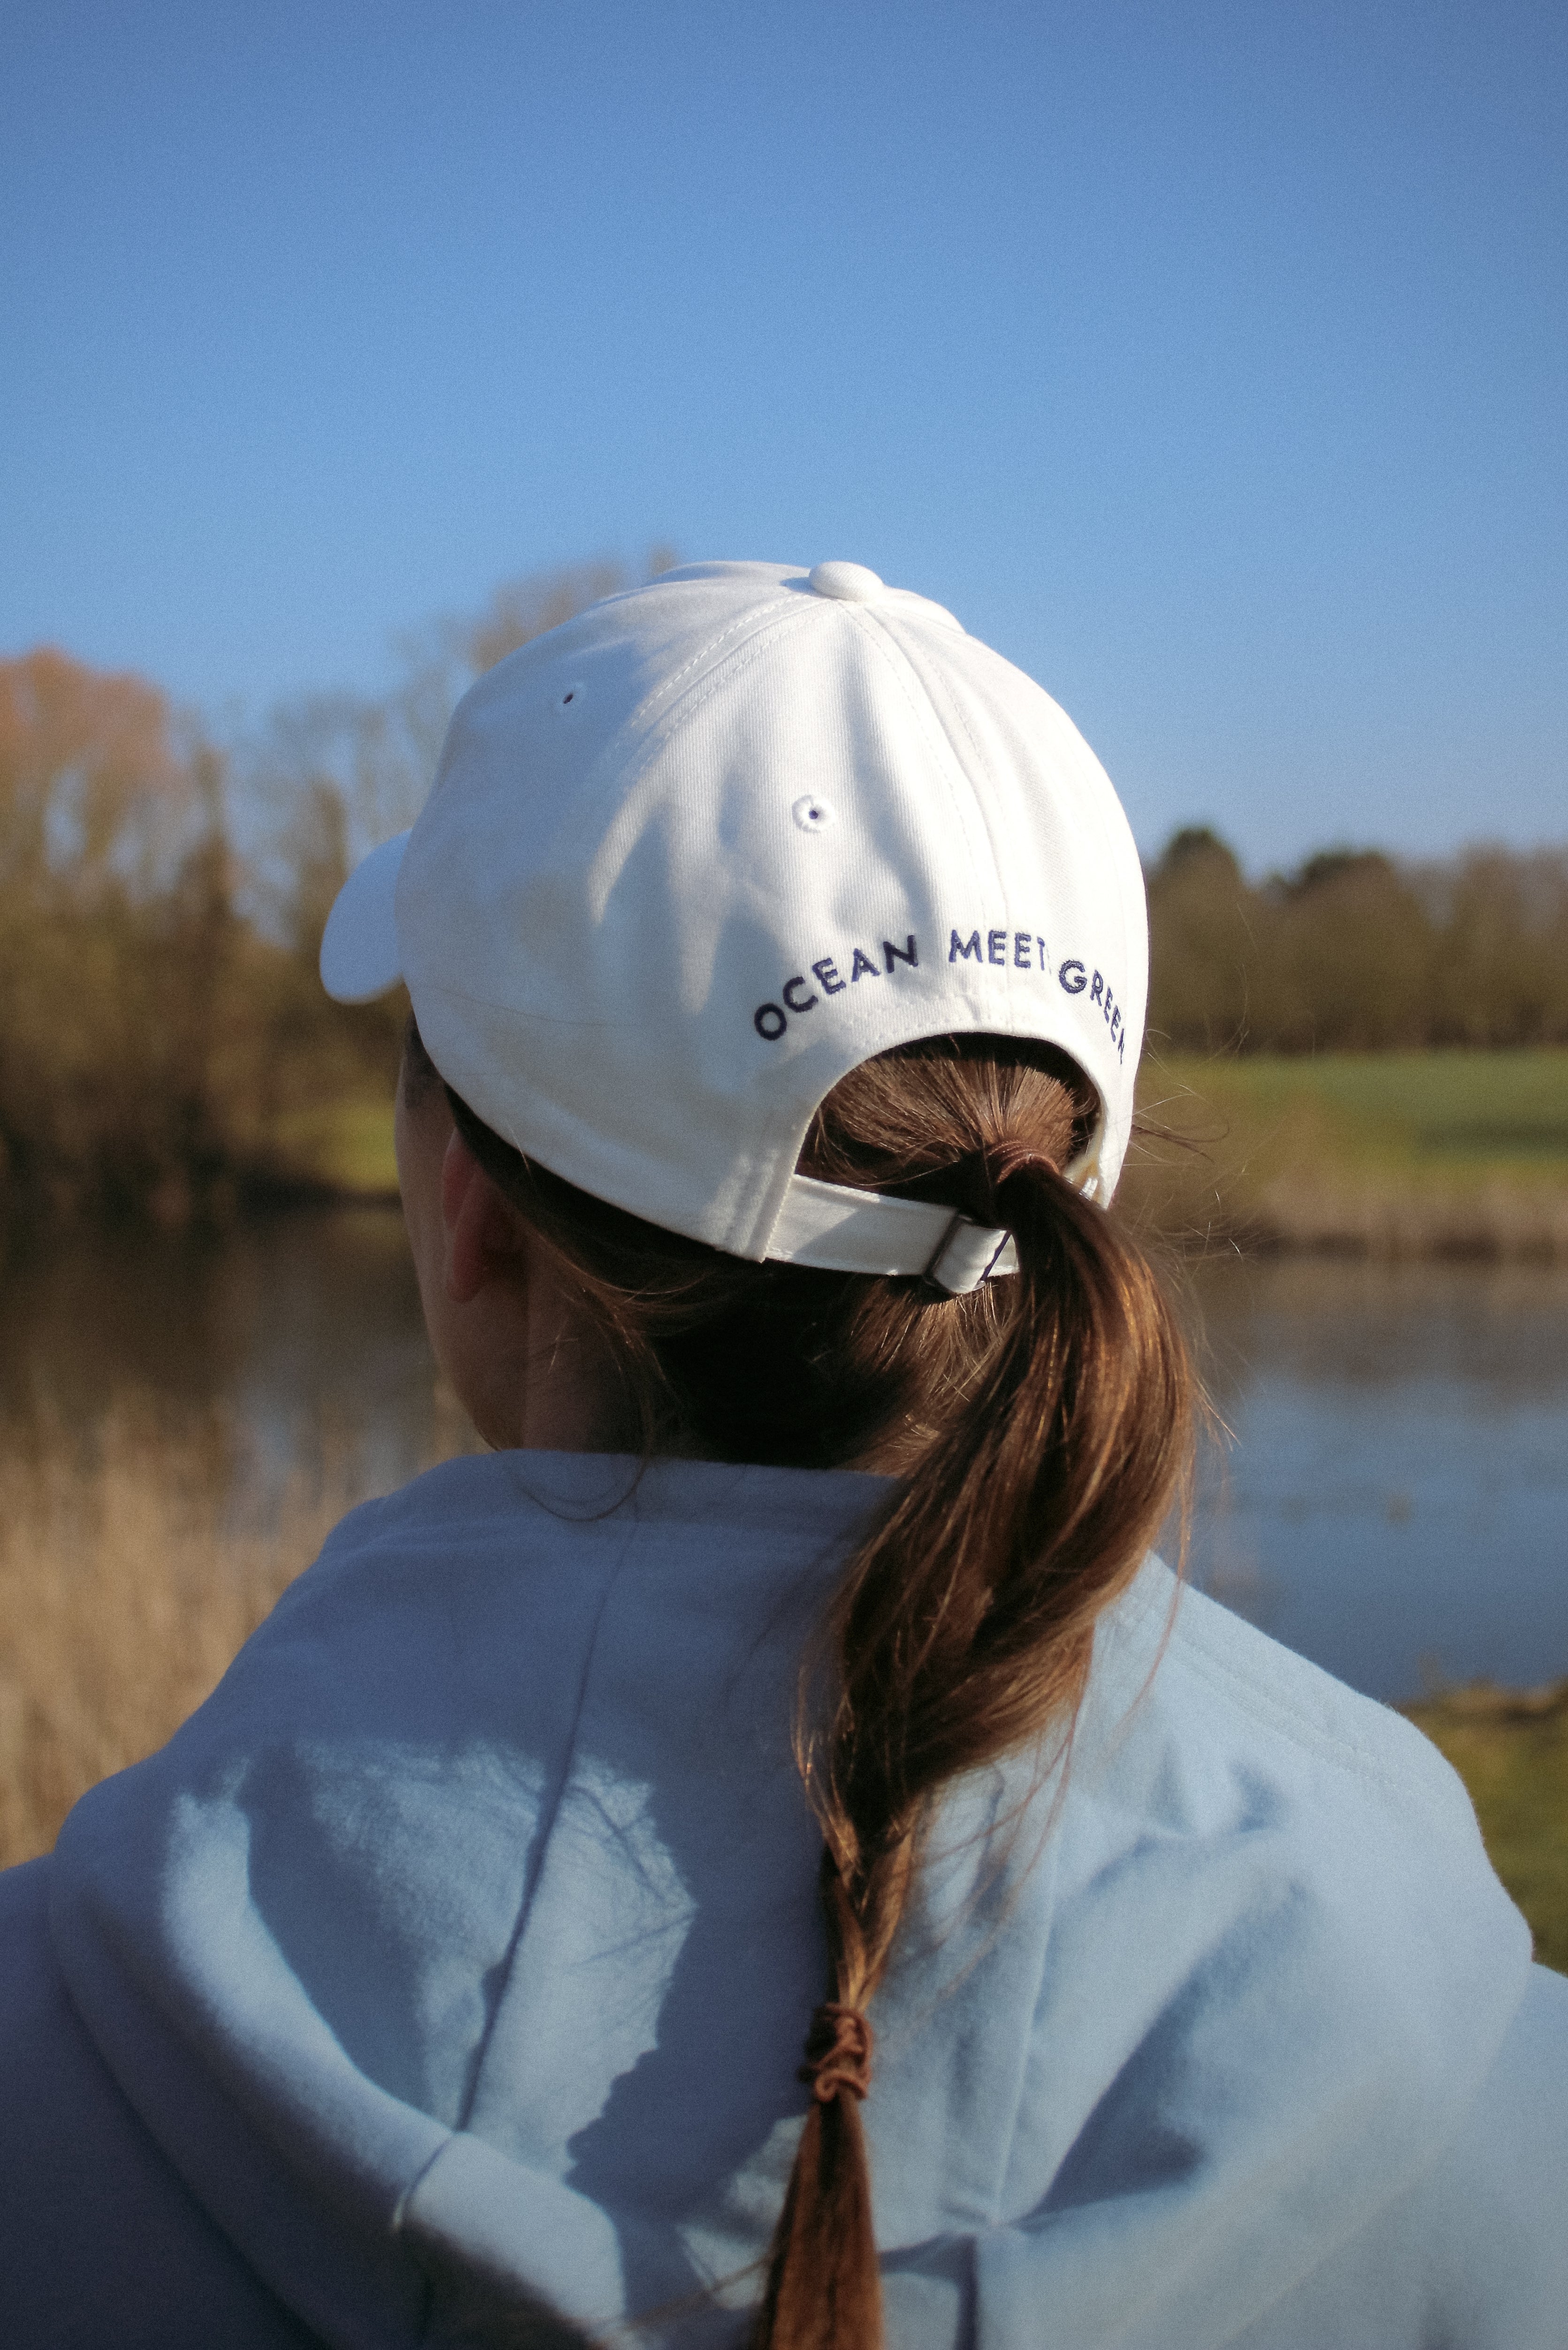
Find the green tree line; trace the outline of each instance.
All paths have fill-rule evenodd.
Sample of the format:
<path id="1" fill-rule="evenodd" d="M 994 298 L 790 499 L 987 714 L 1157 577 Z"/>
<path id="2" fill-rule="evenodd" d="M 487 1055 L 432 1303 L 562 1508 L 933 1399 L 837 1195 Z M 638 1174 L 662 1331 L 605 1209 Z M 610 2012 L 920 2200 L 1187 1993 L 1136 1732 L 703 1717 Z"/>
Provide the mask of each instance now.
<path id="1" fill-rule="evenodd" d="M 311 872 L 298 862 L 299 898 L 269 922 L 234 846 L 225 764 L 207 743 L 180 740 L 163 695 L 140 678 L 101 675 L 52 649 L 0 664 L 0 1182 L 11 1205 L 184 1210 L 235 1183 L 265 1181 L 279 1119 L 319 1087 L 360 1082 L 386 1045 L 369 1022 L 322 1017 L 309 974 Z"/>
<path id="2" fill-rule="evenodd" d="M 1147 876 L 1151 931 L 1150 1036 L 1167 1045 L 1197 1052 L 1355 1050 L 1456 1046 L 1494 1047 L 1568 1042 L 1568 849 L 1523 853 L 1479 845 L 1444 861 L 1402 862 L 1376 850 L 1329 849 L 1309 857 L 1295 871 L 1249 883 L 1231 848 L 1208 828 L 1179 830 Z"/>
<path id="3" fill-rule="evenodd" d="M 176 716 L 160 689 L 137 676 L 102 674 L 51 647 L 0 661 L 0 1211 L 206 1213 L 293 1185 L 290 1127 L 322 1107 L 389 1089 L 400 1035 L 402 1005 L 334 1006 L 316 975 L 321 930 L 337 890 L 359 854 L 410 821 L 427 787 L 451 706 L 470 681 L 516 647 L 630 580 L 620 566 L 602 562 L 536 575 L 500 589 L 478 616 L 434 625 L 404 645 L 400 682 L 381 698 L 317 697 L 281 710 L 256 739 L 223 752 Z M 673 559 L 655 549 L 649 575 Z"/>
<path id="4" fill-rule="evenodd" d="M 400 684 L 379 698 L 319 697 L 282 710 L 257 737 L 221 753 L 141 678 L 100 673 L 52 648 L 0 661 L 0 1209 L 205 1213 L 291 1182 L 290 1122 L 390 1087 L 401 1006 L 335 1007 L 320 992 L 315 966 L 326 911 L 353 861 L 416 813 L 455 696 L 494 660 L 628 579 L 607 563 L 536 576 L 501 590 L 477 617 L 434 626 L 406 646 Z M 1212 832 L 1179 832 L 1148 874 L 1152 931 L 1151 1034 L 1168 1046 L 1214 1052 L 1538 1043 L 1568 1039 L 1568 853 L 1475 848 L 1443 863 L 1411 866 L 1374 852 L 1325 851 L 1290 874 L 1251 883 Z"/>

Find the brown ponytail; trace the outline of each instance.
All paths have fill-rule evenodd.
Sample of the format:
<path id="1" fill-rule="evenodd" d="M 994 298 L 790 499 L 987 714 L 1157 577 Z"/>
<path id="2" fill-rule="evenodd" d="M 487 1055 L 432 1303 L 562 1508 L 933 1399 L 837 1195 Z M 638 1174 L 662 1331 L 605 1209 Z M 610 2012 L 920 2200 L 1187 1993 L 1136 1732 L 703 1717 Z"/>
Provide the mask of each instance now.
<path id="1" fill-rule="evenodd" d="M 1183 1344 L 1158 1284 L 1139 1249 L 1058 1173 L 1083 1140 L 1091 1100 L 1074 1066 L 1048 1048 L 996 1037 L 942 1037 L 902 1048 L 852 1071 L 820 1107 L 801 1158 L 802 1170 L 825 1179 L 945 1201 L 1015 1234 L 1020 1272 L 961 1298 L 937 1297 L 919 1281 L 842 1274 L 731 1259 L 594 1201 L 507 1149 L 453 1099 L 460 1128 L 490 1174 L 528 1218 L 608 1338 L 625 1381 L 628 1422 L 645 1446 L 741 1461 L 893 1468 L 903 1478 L 894 1501 L 850 1560 L 803 1678 L 796 1752 L 823 1835 L 822 1902 L 832 1973 L 805 2050 L 812 2098 L 774 2241 L 751 2350 L 877 2350 L 883 2339 L 868 2169 L 858 2106 L 870 2081 L 869 2004 L 887 1969 L 933 1805 L 950 1782 L 1071 1723 L 1087 1675 L 1095 1620 L 1135 1572 L 1184 1483 L 1195 1395 Z"/>

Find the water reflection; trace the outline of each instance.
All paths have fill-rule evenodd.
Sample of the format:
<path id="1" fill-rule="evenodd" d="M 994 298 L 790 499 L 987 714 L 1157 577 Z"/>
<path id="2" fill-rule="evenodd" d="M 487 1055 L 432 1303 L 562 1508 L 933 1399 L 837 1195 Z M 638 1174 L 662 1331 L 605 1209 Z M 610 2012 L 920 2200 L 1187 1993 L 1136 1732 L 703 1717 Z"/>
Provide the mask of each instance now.
<path id="1" fill-rule="evenodd" d="M 1195 1579 L 1272 1634 L 1373 1695 L 1407 1696 L 1437 1680 L 1487 1677 L 1527 1686 L 1568 1673 L 1568 1274 L 1560 1269 L 1276 1261 L 1214 1265 L 1197 1283 L 1210 1341 L 1211 1385 L 1236 1442 L 1208 1468 L 1194 1555 Z"/>
<path id="2" fill-rule="evenodd" d="M 78 1235 L 31 1252 L 14 1252 L 0 1270 L 0 1415 L 12 1421 L 44 1416 L 84 1436 L 128 1390 L 171 1409 L 216 1410 L 234 1430 L 235 1471 L 259 1500 L 297 1469 L 313 1475 L 330 1451 L 336 1474 L 364 1494 L 390 1490 L 431 1461 L 472 1440 L 457 1409 L 437 1387 L 400 1217 L 395 1210 L 369 1209 L 278 1216 L 220 1235 Z"/>
<path id="3" fill-rule="evenodd" d="M 1568 1272 L 1276 1261 L 1215 1263 L 1197 1278 L 1216 1400 L 1237 1441 L 1208 1467 L 1194 1553 L 1195 1579 L 1267 1629 L 1371 1694 L 1400 1697 L 1437 1676 L 1529 1685 L 1568 1672 Z M 232 1471 L 251 1503 L 332 1453 L 333 1482 L 361 1492 L 389 1490 L 427 1462 L 474 1440 L 435 1381 L 401 1229 L 395 1211 L 286 1216 L 216 1239 L 79 1239 L 0 1265 L 0 1422 L 38 1419 L 86 1437 L 129 1389 L 174 1411 L 216 1409 L 234 1430 Z"/>

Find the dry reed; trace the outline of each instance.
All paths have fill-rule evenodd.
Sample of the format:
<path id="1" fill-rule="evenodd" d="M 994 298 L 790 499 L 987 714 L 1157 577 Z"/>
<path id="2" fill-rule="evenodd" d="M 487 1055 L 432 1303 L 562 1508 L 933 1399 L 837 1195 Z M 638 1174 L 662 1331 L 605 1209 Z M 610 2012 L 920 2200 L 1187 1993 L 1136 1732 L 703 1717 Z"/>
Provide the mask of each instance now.
<path id="1" fill-rule="evenodd" d="M 0 1866 L 47 1851 L 68 1809 L 91 1784 L 159 1747 L 214 1687 L 233 1656 L 296 1575 L 311 1562 L 331 1524 L 363 1494 L 351 1447 L 328 1447 L 314 1478 L 296 1475 L 264 1506 L 248 1485 L 232 1431 L 217 1414 L 173 1416 L 130 1399 L 84 1435 L 44 1413 L 6 1430 L 0 1443 Z"/>
<path id="2" fill-rule="evenodd" d="M 1555 1263 L 1568 1263 L 1568 1189 L 1492 1180 L 1451 1191 L 1397 1180 L 1327 1179 L 1310 1172 L 1277 1180 L 1263 1189 L 1242 1234 L 1255 1247 L 1371 1256 L 1386 1260 L 1504 1260 Z"/>

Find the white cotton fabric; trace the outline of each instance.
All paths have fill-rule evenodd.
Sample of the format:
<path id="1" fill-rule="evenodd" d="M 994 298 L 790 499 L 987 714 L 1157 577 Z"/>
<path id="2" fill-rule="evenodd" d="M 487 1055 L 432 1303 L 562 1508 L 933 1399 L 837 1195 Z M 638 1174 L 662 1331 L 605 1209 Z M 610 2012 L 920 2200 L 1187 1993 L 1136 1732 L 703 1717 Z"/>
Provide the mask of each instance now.
<path id="1" fill-rule="evenodd" d="M 52 1858 L 0 1877 L 0 2277 L 13 2340 L 166 2350 L 259 2350 L 314 2340 L 358 2350 L 484 2338 L 462 2328 L 519 2311 L 559 2350 L 642 2317 L 641 2343 L 739 2345 L 806 2100 L 795 2069 L 826 1968 L 814 1891 L 819 1846 L 787 1751 L 797 1659 L 849 1544 L 887 1487 L 856 1475 L 514 1453 L 452 1462 L 351 1515 L 170 1747 L 79 1803 Z M 954 1792 L 893 1970 L 876 2001 L 877 2077 L 866 2108 L 893 2350 L 1559 2350 L 1568 2336 L 1568 1981 L 1531 1967 L 1528 1932 L 1488 1866 L 1462 1786 L 1418 1733 L 1188 1591 L 1154 1560 L 1098 1629 L 1091 1689 L 1068 1758 L 1042 1752 Z"/>
<path id="2" fill-rule="evenodd" d="M 950 1032 L 1003 1034 L 1058 1045 L 1090 1079 L 1100 1105 L 1090 1148 L 1070 1171 L 1092 1198 L 1109 1199 L 1128 1142 L 1147 984 L 1147 912 L 1137 847 L 1107 775 L 1069 718 L 1042 688 L 922 597 L 887 587 L 861 567 L 691 564 L 595 606 L 499 662 L 454 712 L 430 798 L 403 844 L 387 843 L 349 879 L 327 924 L 320 969 L 331 993 L 358 1001 L 405 979 L 424 1043 L 440 1074 L 496 1133 L 594 1196 L 744 1258 L 768 1256 L 812 1114 L 846 1072 L 890 1047 Z"/>

